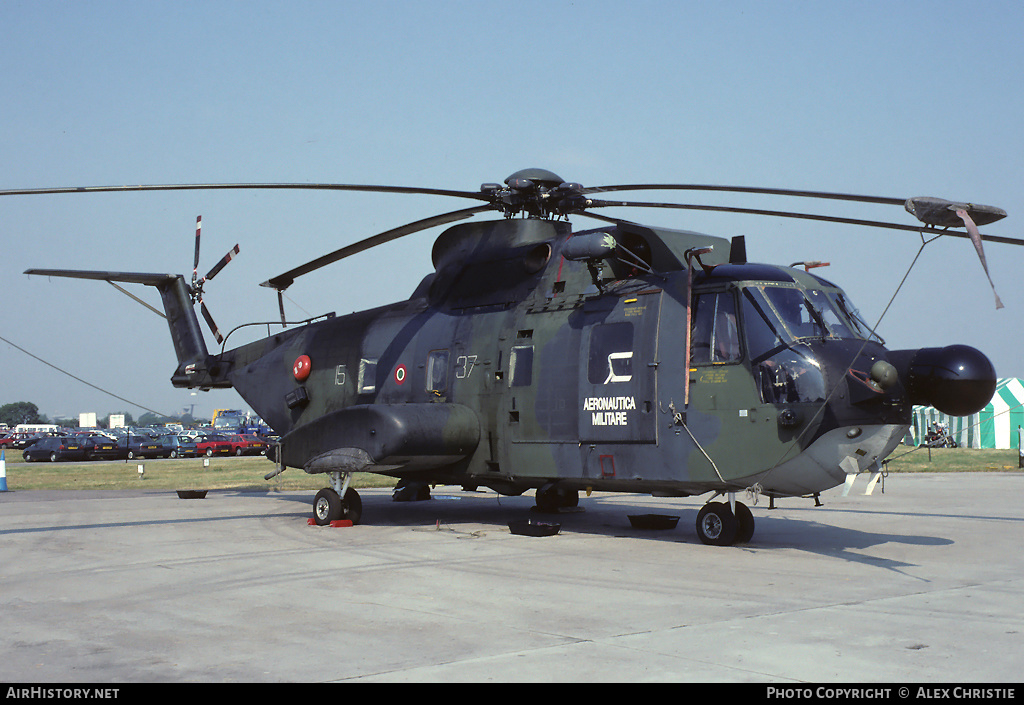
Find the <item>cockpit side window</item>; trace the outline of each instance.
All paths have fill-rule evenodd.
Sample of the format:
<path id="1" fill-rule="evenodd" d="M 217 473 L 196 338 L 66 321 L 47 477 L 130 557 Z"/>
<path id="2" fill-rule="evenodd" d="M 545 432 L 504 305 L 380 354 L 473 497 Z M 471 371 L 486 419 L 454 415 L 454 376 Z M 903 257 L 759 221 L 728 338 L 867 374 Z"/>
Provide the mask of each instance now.
<path id="1" fill-rule="evenodd" d="M 858 337 L 873 340 L 881 343 L 885 342 L 871 328 L 863 319 L 859 312 L 845 296 L 841 291 L 828 294 L 829 299 L 844 318 L 850 322 L 850 326 L 854 331 Z"/>
<path id="2" fill-rule="evenodd" d="M 732 291 L 703 293 L 694 297 L 691 330 L 691 364 L 721 363 L 738 361 L 741 357 L 735 298 Z"/>
<path id="3" fill-rule="evenodd" d="M 743 289 L 742 303 L 743 325 L 745 331 L 748 353 L 752 361 L 758 362 L 786 344 L 778 327 L 777 320 L 757 289 Z"/>

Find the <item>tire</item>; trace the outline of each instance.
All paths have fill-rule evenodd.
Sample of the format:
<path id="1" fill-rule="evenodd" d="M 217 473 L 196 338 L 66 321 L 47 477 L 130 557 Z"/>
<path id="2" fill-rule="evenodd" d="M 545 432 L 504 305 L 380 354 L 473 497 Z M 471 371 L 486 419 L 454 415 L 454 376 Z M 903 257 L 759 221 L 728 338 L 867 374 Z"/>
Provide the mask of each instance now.
<path id="1" fill-rule="evenodd" d="M 235 450 L 235 454 L 237 458 L 243 455 L 243 451 L 241 447 L 240 447 Z"/>
<path id="2" fill-rule="evenodd" d="M 725 546 L 732 545 L 736 539 L 738 527 L 738 522 L 727 504 L 719 502 L 709 502 L 702 507 L 697 516 L 696 527 L 698 536 L 703 543 L 708 545 Z"/>
<path id="3" fill-rule="evenodd" d="M 559 499 L 553 489 L 547 489 L 541 488 L 536 491 L 535 496 L 535 502 L 538 511 L 545 513 L 554 513 L 558 512 L 560 505 Z"/>
<path id="4" fill-rule="evenodd" d="M 418 491 L 419 487 L 418 483 L 409 483 L 401 482 L 392 490 L 392 501 L 399 502 L 410 502 L 419 501 Z"/>
<path id="5" fill-rule="evenodd" d="M 329 525 L 332 521 L 341 520 L 349 520 L 354 525 L 359 523 L 361 519 L 362 509 L 361 499 L 357 492 L 351 488 L 347 490 L 343 500 L 333 488 L 324 488 L 317 493 L 313 505 L 313 512 L 315 523 L 321 526 Z"/>
<path id="6" fill-rule="evenodd" d="M 208 448 L 205 452 L 206 456 L 208 457 L 212 457 L 213 455 L 213 450 L 212 448 Z"/>
<path id="7" fill-rule="evenodd" d="M 740 502 L 735 502 L 735 512 L 737 523 L 737 535 L 734 544 L 743 544 L 747 543 L 752 539 L 755 529 L 755 521 L 751 511 L 746 505 Z"/>
<path id="8" fill-rule="evenodd" d="M 336 491 L 331 488 L 324 488 L 318 492 L 314 500 L 313 507 L 313 515 L 316 525 L 323 526 L 329 525 L 332 521 L 337 520 L 342 518 L 342 504 L 341 499 Z"/>
<path id="9" fill-rule="evenodd" d="M 173 450 L 169 452 L 168 458 L 169 458 L 173 459 L 177 457 L 177 452 Z"/>
<path id="10" fill-rule="evenodd" d="M 549 513 L 556 513 L 563 508 L 572 508 L 578 506 L 579 500 L 579 494 L 577 490 L 568 490 L 558 486 L 538 489 L 535 497 L 537 509 L 542 512 Z"/>
<path id="11" fill-rule="evenodd" d="M 58 460 L 58 456 L 56 452 L 51 452 L 50 456 L 49 458 L 50 462 L 57 462 Z"/>
<path id="12" fill-rule="evenodd" d="M 354 525 L 360 523 L 362 511 L 362 506 L 361 499 L 357 492 L 353 488 L 349 488 L 346 492 L 342 504 L 342 519 L 350 520 Z"/>

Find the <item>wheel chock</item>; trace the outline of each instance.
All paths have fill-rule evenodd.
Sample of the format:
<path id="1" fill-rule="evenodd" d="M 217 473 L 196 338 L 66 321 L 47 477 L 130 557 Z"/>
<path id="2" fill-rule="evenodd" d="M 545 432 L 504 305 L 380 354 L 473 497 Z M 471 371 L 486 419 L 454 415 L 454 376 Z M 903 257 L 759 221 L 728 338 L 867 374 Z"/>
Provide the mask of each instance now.
<path id="1" fill-rule="evenodd" d="M 329 525 L 329 526 L 333 528 L 346 527 L 350 527 L 354 525 L 351 520 L 332 520 Z M 312 526 L 317 525 L 315 518 L 311 517 L 307 519 L 307 525 Z"/>

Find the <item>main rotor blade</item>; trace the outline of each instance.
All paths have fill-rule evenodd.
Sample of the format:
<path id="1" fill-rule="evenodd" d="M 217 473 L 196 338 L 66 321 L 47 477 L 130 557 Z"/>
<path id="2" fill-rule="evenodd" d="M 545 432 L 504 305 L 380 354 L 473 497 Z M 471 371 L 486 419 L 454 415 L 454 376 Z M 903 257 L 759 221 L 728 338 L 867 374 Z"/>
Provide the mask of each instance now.
<path id="1" fill-rule="evenodd" d="M 42 188 L 32 189 L 8 189 L 0 190 L 0 196 L 21 195 L 146 191 L 228 190 L 250 190 L 254 189 L 273 190 L 318 190 L 351 191 L 431 195 L 459 197 L 487 201 L 491 199 L 488 195 L 477 192 L 415 187 L 324 183 L 216 183 L 211 184 L 129 185 Z"/>
<path id="2" fill-rule="evenodd" d="M 616 191 L 637 190 L 675 190 L 712 191 L 738 193 L 747 193 L 790 196 L 852 201 L 904 206 L 906 199 L 886 197 L 801 190 L 770 188 L 689 184 L 634 184 L 632 185 L 610 185 L 584 188 L 583 193 L 600 193 Z"/>
<path id="3" fill-rule="evenodd" d="M 344 247 L 270 279 L 260 285 L 282 291 L 291 285 L 296 278 L 339 260 L 404 236 L 439 225 L 467 218 L 477 213 L 490 210 L 491 205 L 468 208 L 438 215 L 410 223 L 381 233 Z"/>
<path id="4" fill-rule="evenodd" d="M 969 239 L 969 234 L 922 225 L 910 225 L 840 217 L 770 210 L 706 205 L 659 203 L 612 201 L 592 200 L 587 208 L 608 207 L 640 207 L 725 212 L 772 216 L 823 221 L 917 232 L 946 235 Z M 1024 239 L 1020 239 L 989 235 L 980 235 L 983 240 L 1016 245 L 1024 245 Z"/>

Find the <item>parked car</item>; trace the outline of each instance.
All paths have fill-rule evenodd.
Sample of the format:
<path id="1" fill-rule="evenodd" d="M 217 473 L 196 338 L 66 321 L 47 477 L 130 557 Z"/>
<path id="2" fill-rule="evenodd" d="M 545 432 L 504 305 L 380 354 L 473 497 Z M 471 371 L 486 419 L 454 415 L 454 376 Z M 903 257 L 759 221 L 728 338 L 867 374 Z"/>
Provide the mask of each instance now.
<path id="1" fill-rule="evenodd" d="M 5 445 L 10 448 L 23 449 L 34 443 L 38 440 L 44 437 L 49 437 L 39 433 L 16 432 L 9 435 Z"/>
<path id="2" fill-rule="evenodd" d="M 86 459 L 117 459 L 120 454 L 117 442 L 116 440 L 108 436 L 96 434 L 85 436 L 80 436 L 79 439 L 84 449 L 84 455 Z"/>
<path id="3" fill-rule="evenodd" d="M 214 455 L 227 455 L 233 453 L 233 446 L 226 436 L 215 434 L 209 434 L 197 438 L 196 444 L 200 453 L 210 457 Z"/>
<path id="4" fill-rule="evenodd" d="M 160 437 L 160 441 L 169 452 L 168 457 L 172 458 L 183 457 L 194 457 L 200 454 L 198 447 L 195 441 L 188 436 L 172 434 Z"/>
<path id="5" fill-rule="evenodd" d="M 41 438 L 23 451 L 23 458 L 27 462 L 46 460 L 54 462 L 64 460 L 81 460 L 85 458 L 85 449 L 76 437 L 48 437 Z"/>
<path id="6" fill-rule="evenodd" d="M 168 452 L 161 443 L 154 439 L 147 436 L 129 435 L 118 440 L 119 458 L 133 459 L 136 458 L 152 458 L 167 457 Z"/>
<path id="7" fill-rule="evenodd" d="M 268 444 L 263 440 L 257 436 L 250 434 L 235 434 L 227 437 L 232 445 L 232 451 L 236 456 L 247 455 L 266 455 L 268 448 Z"/>

